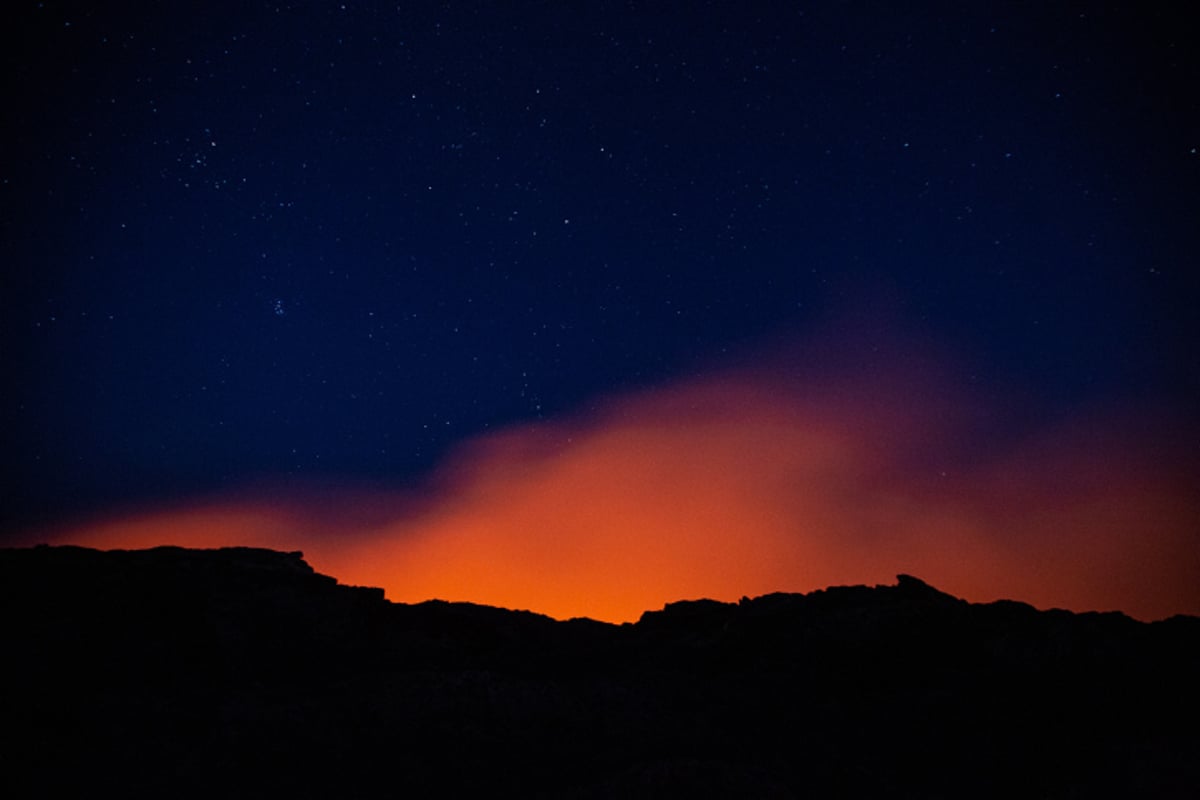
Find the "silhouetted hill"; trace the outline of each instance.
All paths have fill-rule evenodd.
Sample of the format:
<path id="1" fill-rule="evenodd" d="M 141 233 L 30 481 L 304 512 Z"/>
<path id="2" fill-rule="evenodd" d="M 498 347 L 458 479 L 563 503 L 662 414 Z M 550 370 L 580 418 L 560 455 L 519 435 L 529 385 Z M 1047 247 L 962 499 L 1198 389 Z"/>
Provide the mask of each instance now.
<path id="1" fill-rule="evenodd" d="M 314 572 L 298 554 L 253 549 L 112 551 L 43 547 L 0 551 L 4 679 L 0 690 L 4 796 L 387 797 L 476 796 L 563 797 L 1200 797 L 1200 619 L 1183 617 L 1145 625 L 1119 614 L 1038 611 L 1021 603 L 968 604 L 905 575 L 894 586 L 833 588 L 805 595 L 775 594 L 730 604 L 704 600 L 674 603 L 623 627 L 457 603 L 391 604 L 378 589 L 347 587 Z"/>

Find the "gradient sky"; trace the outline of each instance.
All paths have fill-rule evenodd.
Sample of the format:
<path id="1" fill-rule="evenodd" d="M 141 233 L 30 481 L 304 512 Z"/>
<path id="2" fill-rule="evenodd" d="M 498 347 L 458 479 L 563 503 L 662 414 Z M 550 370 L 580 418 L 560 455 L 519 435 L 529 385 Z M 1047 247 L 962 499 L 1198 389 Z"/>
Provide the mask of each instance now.
<path id="1" fill-rule="evenodd" d="M 75 541 L 112 545 L 252 543 L 304 550 L 319 569 L 413 600 L 435 595 L 620 620 L 682 595 L 736 596 L 916 574 L 974 600 L 1016 595 L 1050 606 L 1119 608 L 1147 617 L 1200 610 L 1200 504 L 1197 500 L 1200 184 L 1200 30 L 1166 10 L 1111 4 L 772 3 L 176 3 L 141 6 L 17 1 L 3 11 L 4 104 L 0 122 L 0 332 L 4 542 Z"/>

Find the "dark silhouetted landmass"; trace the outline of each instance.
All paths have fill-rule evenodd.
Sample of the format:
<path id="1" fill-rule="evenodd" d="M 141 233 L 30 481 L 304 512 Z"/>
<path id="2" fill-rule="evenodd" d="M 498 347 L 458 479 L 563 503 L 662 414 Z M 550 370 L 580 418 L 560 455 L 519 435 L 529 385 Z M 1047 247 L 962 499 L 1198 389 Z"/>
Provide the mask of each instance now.
<path id="1" fill-rule="evenodd" d="M 833 588 L 806 595 L 775 594 L 731 604 L 708 601 L 679 602 L 623 627 L 457 603 L 391 604 L 375 589 L 348 587 L 314 572 L 298 554 L 251 549 L 114 551 L 43 547 L 0 551 L 4 673 L 2 701 L 3 796 L 318 797 L 947 797 L 1200 797 L 1200 619 L 1182 616 L 1146 625 L 1118 614 L 1039 611 L 1018 602 L 969 604 L 904 575 L 895 586 Z"/>

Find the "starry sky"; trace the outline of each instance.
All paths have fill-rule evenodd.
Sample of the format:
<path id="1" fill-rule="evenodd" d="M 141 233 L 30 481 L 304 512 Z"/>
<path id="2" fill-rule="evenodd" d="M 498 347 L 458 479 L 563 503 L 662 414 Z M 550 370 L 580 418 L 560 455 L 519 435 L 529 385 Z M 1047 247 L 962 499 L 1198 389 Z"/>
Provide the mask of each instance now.
<path id="1" fill-rule="evenodd" d="M 1121 594 L 1044 595 L 1044 602 L 1199 614 L 1200 514 L 1195 497 L 1200 318 L 1196 312 L 1200 123 L 1195 25 L 1164 8 L 1102 3 L 562 3 L 232 3 L 106 4 L 20 1 L 3 11 L 4 112 L 0 119 L 0 312 L 5 540 L 106 541 L 142 525 L 140 543 L 233 540 L 289 546 L 288 529 L 317 561 L 382 586 L 421 545 L 431 562 L 459 564 L 455 587 L 404 573 L 421 592 L 619 618 L 634 611 L 475 591 L 505 558 L 526 585 L 549 573 L 597 587 L 621 572 L 647 585 L 699 553 L 724 569 L 753 547 L 772 554 L 765 572 L 718 574 L 697 561 L 670 587 L 635 599 L 647 608 L 666 592 L 734 595 L 894 574 L 908 561 L 966 595 L 1014 594 L 1081 579 L 1066 566 L 1130 584 Z M 665 533 L 700 498 L 725 498 L 680 531 Z"/>

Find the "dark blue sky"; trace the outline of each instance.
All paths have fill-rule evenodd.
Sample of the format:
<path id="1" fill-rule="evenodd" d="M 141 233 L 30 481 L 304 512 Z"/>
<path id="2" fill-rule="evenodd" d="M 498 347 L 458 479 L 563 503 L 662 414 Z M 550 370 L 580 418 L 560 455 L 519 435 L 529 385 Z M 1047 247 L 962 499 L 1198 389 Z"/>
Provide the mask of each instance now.
<path id="1" fill-rule="evenodd" d="M 1193 414 L 1198 398 L 1196 263 L 1200 122 L 1195 27 L 1165 12 L 1120 4 L 919 4 L 916 10 L 855 3 L 305 3 L 95 4 L 14 2 L 3 12 L 5 93 L 0 162 L 0 330 L 3 336 L 4 529 L 287 475 L 400 483 L 417 479 L 456 443 L 487 430 L 585 407 L 597 396 L 691 374 L 729 349 L 806 330 L 840 307 L 881 300 L 909 326 L 952 351 L 979 385 L 1021 393 L 1034 417 L 1069 417 L 1076 409 L 1110 403 Z"/>

